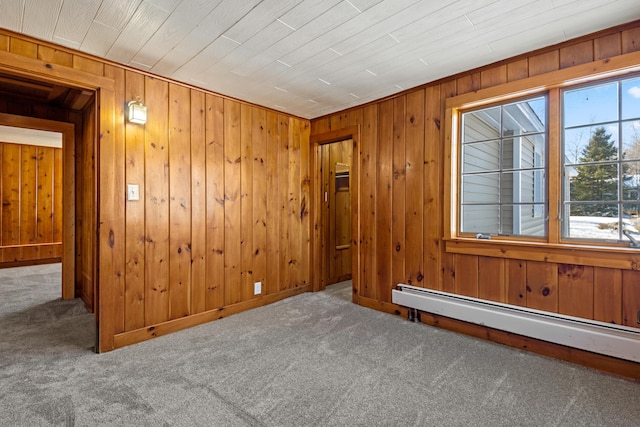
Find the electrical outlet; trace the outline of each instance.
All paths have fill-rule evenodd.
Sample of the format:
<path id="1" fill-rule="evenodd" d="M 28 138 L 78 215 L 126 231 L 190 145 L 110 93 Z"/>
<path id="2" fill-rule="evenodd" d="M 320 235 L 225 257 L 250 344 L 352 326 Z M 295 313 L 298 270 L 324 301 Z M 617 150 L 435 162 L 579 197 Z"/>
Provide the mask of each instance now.
<path id="1" fill-rule="evenodd" d="M 254 295 L 256 295 L 261 294 L 261 290 L 262 284 L 261 282 L 255 282 L 254 285 Z"/>

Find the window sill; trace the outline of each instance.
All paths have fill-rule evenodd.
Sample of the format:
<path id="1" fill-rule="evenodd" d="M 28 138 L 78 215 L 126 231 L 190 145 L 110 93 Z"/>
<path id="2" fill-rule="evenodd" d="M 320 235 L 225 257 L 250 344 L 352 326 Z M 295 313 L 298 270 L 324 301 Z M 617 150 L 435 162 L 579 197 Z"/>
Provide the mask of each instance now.
<path id="1" fill-rule="evenodd" d="M 472 238 L 461 238 L 449 239 L 445 238 L 445 251 L 450 253 L 474 255 L 510 259 L 517 259 L 567 264 L 574 264 L 598 267 L 604 267 L 631 270 L 640 270 L 640 249 L 634 248 L 561 244 L 497 240 L 483 240 Z"/>

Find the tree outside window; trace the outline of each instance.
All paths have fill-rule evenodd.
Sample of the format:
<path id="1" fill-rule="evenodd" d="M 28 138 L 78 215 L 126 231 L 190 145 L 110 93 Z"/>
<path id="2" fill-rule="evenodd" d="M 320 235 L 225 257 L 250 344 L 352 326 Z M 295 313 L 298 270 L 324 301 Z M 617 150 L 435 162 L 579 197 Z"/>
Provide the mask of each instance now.
<path id="1" fill-rule="evenodd" d="M 563 237 L 568 238 L 619 241 L 627 240 L 621 232 L 625 229 L 639 235 L 640 185 L 640 79 L 636 78 L 600 83 L 564 92 L 563 101 L 564 193 Z"/>

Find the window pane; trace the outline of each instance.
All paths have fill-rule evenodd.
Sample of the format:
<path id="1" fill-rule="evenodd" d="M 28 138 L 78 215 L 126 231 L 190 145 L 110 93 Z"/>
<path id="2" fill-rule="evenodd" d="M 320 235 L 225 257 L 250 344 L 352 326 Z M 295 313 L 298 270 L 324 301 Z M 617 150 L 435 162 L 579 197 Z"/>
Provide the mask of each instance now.
<path id="1" fill-rule="evenodd" d="M 502 159 L 502 169 L 517 169 L 539 167 L 544 167 L 545 159 L 545 134 L 536 134 L 512 138 L 506 138 L 503 140 Z"/>
<path id="2" fill-rule="evenodd" d="M 637 121 L 622 122 L 622 139 L 623 159 L 627 160 L 640 159 L 640 120 L 635 120 Z"/>
<path id="3" fill-rule="evenodd" d="M 499 140 L 468 144 L 464 144 L 462 147 L 463 165 L 462 167 L 463 173 L 483 171 L 496 171 L 500 169 L 499 160 L 499 155 L 500 149 L 499 144 Z"/>
<path id="4" fill-rule="evenodd" d="M 622 120 L 633 119 L 640 118 L 640 78 L 624 81 L 622 83 Z"/>
<path id="5" fill-rule="evenodd" d="M 462 178 L 462 203 L 498 203 L 498 197 L 500 185 L 499 180 L 500 173 L 488 173 L 484 174 L 478 174 L 464 175 Z"/>
<path id="6" fill-rule="evenodd" d="M 500 107 L 494 107 L 466 113 L 462 114 L 463 134 L 462 143 L 495 139 L 500 138 Z"/>
<path id="7" fill-rule="evenodd" d="M 564 135 L 564 145 L 565 163 L 579 163 L 599 161 L 614 160 L 618 159 L 618 128 L 614 125 L 594 127 L 590 126 L 565 130 Z"/>
<path id="8" fill-rule="evenodd" d="M 542 213 L 546 211 L 544 166 L 546 162 L 546 97 L 542 96 L 469 112 L 462 114 L 460 197 L 460 232 L 512 235 L 525 234 L 532 236 L 542 235 L 546 232 Z"/>
<path id="9" fill-rule="evenodd" d="M 640 200 L 632 203 L 623 203 L 623 223 L 624 229 L 628 230 L 636 239 L 640 241 Z"/>
<path id="10" fill-rule="evenodd" d="M 506 172 L 502 174 L 502 180 L 501 203 L 542 203 L 545 199 L 545 190 L 543 182 L 544 174 L 544 170 L 529 170 L 525 171 Z"/>
<path id="11" fill-rule="evenodd" d="M 565 237 L 574 238 L 605 240 L 618 240 L 619 236 L 618 227 L 618 208 L 617 204 L 594 204 L 590 205 L 590 213 L 586 214 L 580 204 L 568 204 L 565 214 Z"/>
<path id="12" fill-rule="evenodd" d="M 513 135 L 519 135 L 529 133 L 537 133 L 544 132 L 546 120 L 546 106 L 545 99 L 542 97 L 511 104 L 505 105 L 503 115 L 503 134 L 505 137 Z"/>
<path id="13" fill-rule="evenodd" d="M 499 226 L 498 222 L 499 218 L 499 209 L 497 205 L 462 205 L 461 220 L 461 232 L 466 233 L 477 233 L 498 234 Z"/>
<path id="14" fill-rule="evenodd" d="M 537 237 L 545 236 L 545 217 L 541 214 L 544 210 L 544 205 L 525 204 L 523 205 L 503 205 L 501 212 L 502 230 L 499 232 L 504 235 L 523 235 Z"/>
<path id="15" fill-rule="evenodd" d="M 501 203 L 512 203 L 518 200 L 514 200 L 514 193 L 515 191 L 514 186 L 518 184 L 514 182 L 514 172 L 509 172 L 507 173 L 501 173 L 500 200 Z"/>
<path id="16" fill-rule="evenodd" d="M 564 126 L 569 127 L 614 121 L 618 119 L 618 99 L 617 82 L 613 82 L 606 84 L 568 91 L 564 93 L 564 102 L 563 106 L 564 120 Z"/>
<path id="17" fill-rule="evenodd" d="M 570 189 L 568 201 L 587 201 L 591 202 L 606 201 L 618 201 L 618 168 L 617 164 L 605 164 L 603 165 L 577 166 L 572 169 L 575 174 L 569 178 L 569 185 Z M 585 214 L 592 215 L 598 208 L 592 208 L 590 204 L 580 204 Z"/>
<path id="18" fill-rule="evenodd" d="M 632 162 L 628 162 L 622 163 L 623 171 L 623 201 L 635 200 L 640 201 L 640 161 L 634 161 Z"/>

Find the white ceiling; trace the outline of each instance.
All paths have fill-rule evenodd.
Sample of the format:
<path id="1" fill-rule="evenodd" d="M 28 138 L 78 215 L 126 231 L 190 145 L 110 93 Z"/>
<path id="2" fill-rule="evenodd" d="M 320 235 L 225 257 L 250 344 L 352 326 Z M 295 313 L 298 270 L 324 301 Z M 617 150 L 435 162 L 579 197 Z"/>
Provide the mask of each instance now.
<path id="1" fill-rule="evenodd" d="M 0 27 L 56 43 L 220 93 L 307 118 L 313 118 L 373 100 L 444 77 L 516 55 L 640 18 L 640 0 L 224 0 L 0 0 Z"/>

